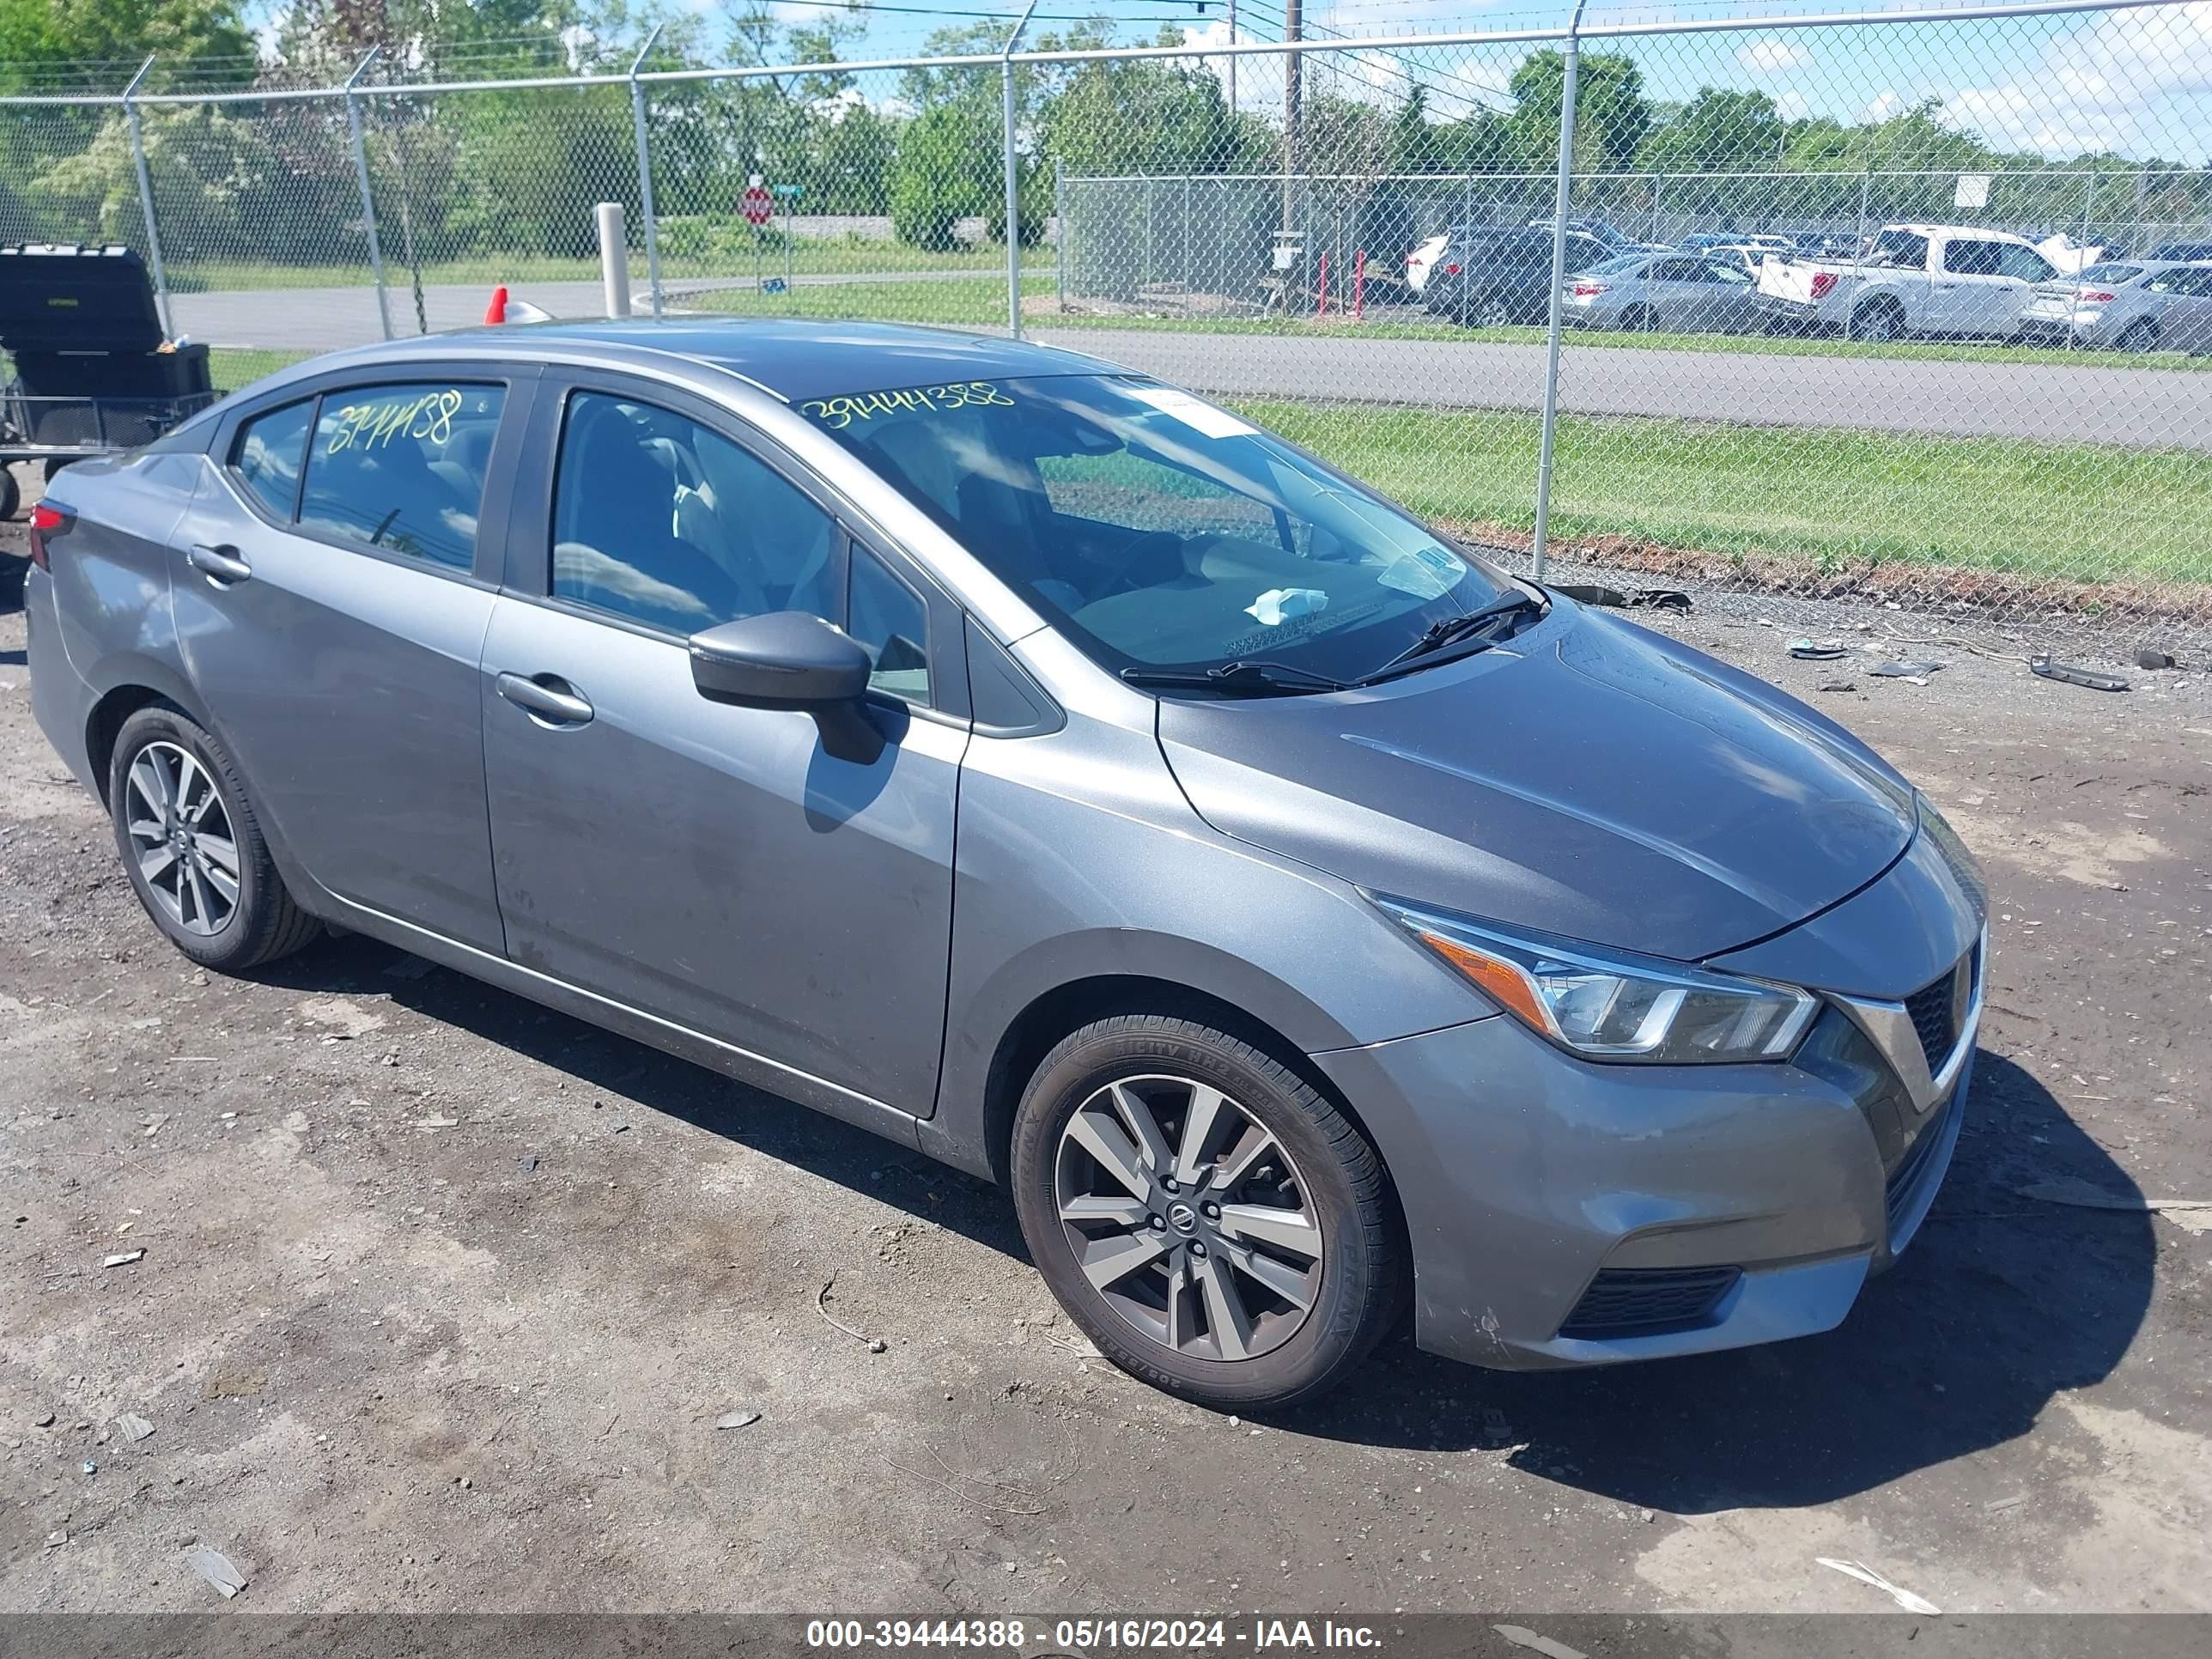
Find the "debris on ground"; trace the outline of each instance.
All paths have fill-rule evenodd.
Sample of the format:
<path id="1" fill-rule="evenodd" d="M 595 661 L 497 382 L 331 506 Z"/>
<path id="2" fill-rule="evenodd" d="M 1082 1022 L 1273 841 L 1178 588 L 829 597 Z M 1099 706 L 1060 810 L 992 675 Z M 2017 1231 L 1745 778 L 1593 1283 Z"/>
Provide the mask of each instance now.
<path id="1" fill-rule="evenodd" d="M 1484 1443 L 1493 1449 L 1512 1445 L 1514 1438 L 1509 1420 L 1499 1407 L 1484 1407 L 1480 1415 Z"/>
<path id="2" fill-rule="evenodd" d="M 185 1563 L 225 1599 L 232 1598 L 246 1587 L 247 1580 L 232 1561 L 220 1551 L 202 1545 L 185 1552 Z"/>
<path id="3" fill-rule="evenodd" d="M 1842 658 L 1846 654 L 1845 648 L 1839 641 L 1815 641 L 1809 638 L 1802 637 L 1790 641 L 1787 648 L 1790 657 L 1802 660 L 1832 660 Z"/>
<path id="4" fill-rule="evenodd" d="M 2130 682 L 2123 677 L 2098 672 L 2057 661 L 2045 653 L 2030 659 L 2030 671 L 2041 678 L 2093 690 L 2112 692 L 2123 692 L 2130 690 Z"/>
<path id="5" fill-rule="evenodd" d="M 1580 1650 L 1521 1626 L 1500 1624 L 1492 1626 L 1496 1633 L 1512 1644 L 1547 1656 L 1547 1659 L 1588 1659 Z"/>
<path id="6" fill-rule="evenodd" d="M 760 1420 L 761 1413 L 747 1409 L 739 1409 L 726 1413 L 717 1419 L 714 1426 L 717 1431 L 736 1430 L 748 1426 Z"/>
<path id="7" fill-rule="evenodd" d="M 135 1263 L 142 1259 L 147 1252 L 142 1248 L 107 1255 L 100 1264 L 104 1269 Z"/>
<path id="8" fill-rule="evenodd" d="M 2079 1177 L 2063 1175 L 2012 1188 L 2019 1196 L 2069 1207 L 2129 1213 L 2212 1212 L 2212 1200 L 2152 1199 L 2140 1194 L 2116 1194 L 2099 1188 Z"/>
<path id="9" fill-rule="evenodd" d="M 435 1130 L 458 1127 L 459 1120 L 435 1115 L 415 1121 L 415 1127 L 422 1130 Z"/>
<path id="10" fill-rule="evenodd" d="M 98 1473 L 98 1465 L 94 1461 L 88 1459 L 81 1463 L 81 1473 L 88 1477 L 94 1475 Z"/>
<path id="11" fill-rule="evenodd" d="M 114 1425 L 128 1443 L 137 1443 L 150 1437 L 154 1431 L 154 1426 L 147 1418 L 127 1413 L 117 1414 L 113 1420 Z"/>
<path id="12" fill-rule="evenodd" d="M 1816 1563 L 1862 1582 L 1887 1594 L 1905 1611 L 1924 1615 L 1940 1614 L 1940 1608 L 1918 1595 L 1895 1584 L 1877 1572 L 1858 1562 L 1824 1557 L 1816 1559 Z"/>
<path id="13" fill-rule="evenodd" d="M 1855 682 L 1844 680 L 1822 682 L 1818 689 L 1823 692 L 1853 692 L 1858 690 Z"/>
<path id="14" fill-rule="evenodd" d="M 2148 670 L 2160 670 L 2172 669 L 2178 665 L 2176 657 L 2171 653 L 2143 647 L 2136 652 L 2135 659 L 2138 666 Z"/>
<path id="15" fill-rule="evenodd" d="M 1609 608 L 1657 608 L 1687 612 L 1692 607 L 1692 599 L 1686 591 L 1669 589 L 1624 590 L 1600 584 L 1550 584 L 1553 590 L 1580 603 Z"/>
<path id="16" fill-rule="evenodd" d="M 2028 1495 L 2025 1492 L 2019 1492 L 1990 1501 L 1983 1506 L 1985 1511 L 1993 1512 L 2010 1509 L 2026 1502 Z"/>
<path id="17" fill-rule="evenodd" d="M 1920 659 L 1894 659 L 1876 665 L 1867 671 L 1872 677 L 1899 678 L 1917 684 L 1926 685 L 1929 677 L 1945 666 L 1942 662 Z"/>
<path id="18" fill-rule="evenodd" d="M 872 1338 L 866 1334 L 842 1322 L 829 1312 L 826 1304 L 828 1296 L 836 1281 L 834 1273 L 817 1293 L 816 1305 L 823 1318 L 836 1329 L 866 1345 L 872 1353 L 881 1353 L 887 1351 L 887 1345 L 881 1338 Z"/>
<path id="19" fill-rule="evenodd" d="M 33 1426 L 41 1429 L 52 1427 L 56 1421 L 56 1413 L 52 1411 L 46 1411 L 33 1419 Z"/>

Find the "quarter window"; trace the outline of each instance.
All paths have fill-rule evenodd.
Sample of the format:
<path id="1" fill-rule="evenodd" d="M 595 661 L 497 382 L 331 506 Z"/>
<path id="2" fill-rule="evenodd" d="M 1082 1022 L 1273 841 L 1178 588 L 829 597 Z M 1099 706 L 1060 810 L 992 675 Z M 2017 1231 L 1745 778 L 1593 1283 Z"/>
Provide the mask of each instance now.
<path id="1" fill-rule="evenodd" d="M 325 394 L 315 424 L 299 515 L 301 526 L 450 568 L 465 569 L 472 564 L 485 476 L 504 398 L 501 387 L 423 382 L 363 387 Z"/>
<path id="2" fill-rule="evenodd" d="M 554 499 L 553 595 L 684 636 L 741 617 L 789 609 L 836 621 L 837 532 L 834 520 L 794 486 L 751 453 L 698 422 L 667 410 L 606 393 L 586 392 L 572 398 L 562 434 Z"/>
<path id="3" fill-rule="evenodd" d="M 927 641 L 927 612 L 924 602 L 872 555 L 856 547 L 854 550 L 850 580 L 848 633 L 867 649 L 875 665 L 870 680 L 872 689 L 927 707 L 931 701 Z"/>
<path id="4" fill-rule="evenodd" d="M 234 453 L 234 471 L 240 483 L 273 515 L 289 523 L 293 517 L 298 498 L 298 485 L 313 407 L 312 398 L 260 415 L 247 422 L 240 429 Z"/>

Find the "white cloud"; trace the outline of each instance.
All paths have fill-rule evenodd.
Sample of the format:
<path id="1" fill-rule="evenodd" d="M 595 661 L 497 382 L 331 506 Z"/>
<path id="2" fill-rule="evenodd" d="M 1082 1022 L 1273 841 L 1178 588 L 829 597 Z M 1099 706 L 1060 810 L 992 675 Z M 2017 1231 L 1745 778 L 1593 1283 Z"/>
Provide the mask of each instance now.
<path id="1" fill-rule="evenodd" d="M 1808 48 L 1792 40 L 1767 38 L 1753 40 L 1739 49 L 1735 55 L 1739 63 L 1747 69 L 1766 74 L 1787 72 L 1804 67 L 1812 61 L 1812 54 Z"/>
<path id="2" fill-rule="evenodd" d="M 1947 115 L 1996 145 L 2027 149 L 2059 160 L 2100 150 L 2203 160 L 2212 128 L 2212 0 L 2191 0 L 2185 4 L 2107 14 L 2092 26 L 2061 35 L 2046 49 L 2040 71 L 1992 86 L 1964 88 L 1945 100 Z"/>
<path id="3" fill-rule="evenodd" d="M 1772 99 L 1777 112 L 1785 122 L 1797 122 L 1808 118 L 1812 112 L 1811 101 L 1802 94 L 1795 90 L 1786 90 L 1773 95 Z"/>

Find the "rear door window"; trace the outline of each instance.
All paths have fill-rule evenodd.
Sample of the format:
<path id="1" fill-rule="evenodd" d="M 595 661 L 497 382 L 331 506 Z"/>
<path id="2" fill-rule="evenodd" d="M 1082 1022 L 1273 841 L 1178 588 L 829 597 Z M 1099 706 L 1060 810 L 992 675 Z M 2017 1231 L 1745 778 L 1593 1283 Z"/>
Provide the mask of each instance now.
<path id="1" fill-rule="evenodd" d="M 298 520 L 302 527 L 450 568 L 468 569 L 473 562 L 484 481 L 505 397 L 501 386 L 412 381 L 359 387 L 324 395 L 310 444 Z"/>
<path id="2" fill-rule="evenodd" d="M 2043 254 L 2034 248 L 2014 244 L 1997 244 L 1997 274 L 2032 283 L 2045 282 L 2057 275 L 2057 270 Z"/>
<path id="3" fill-rule="evenodd" d="M 1946 245 L 1943 258 L 1945 271 L 1956 275 L 1991 276 L 2000 274 L 2005 245 L 1978 240 L 1954 239 Z"/>

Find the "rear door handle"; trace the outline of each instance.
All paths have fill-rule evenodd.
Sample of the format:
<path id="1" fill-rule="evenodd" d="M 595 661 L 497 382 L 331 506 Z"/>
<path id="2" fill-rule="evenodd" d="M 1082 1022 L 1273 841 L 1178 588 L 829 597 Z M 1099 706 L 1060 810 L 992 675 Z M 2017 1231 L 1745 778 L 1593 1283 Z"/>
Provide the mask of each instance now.
<path id="1" fill-rule="evenodd" d="M 239 556 L 235 547 L 227 544 L 191 544 L 187 552 L 188 562 L 217 586 L 227 586 L 247 580 L 252 574 L 251 566 Z"/>
<path id="2" fill-rule="evenodd" d="M 503 671 L 496 675 L 495 688 L 502 697 L 544 721 L 560 726 L 580 726 L 592 721 L 595 712 L 592 705 L 566 682 L 550 675 L 531 678 Z"/>

